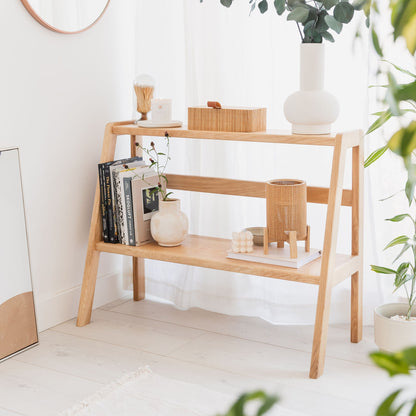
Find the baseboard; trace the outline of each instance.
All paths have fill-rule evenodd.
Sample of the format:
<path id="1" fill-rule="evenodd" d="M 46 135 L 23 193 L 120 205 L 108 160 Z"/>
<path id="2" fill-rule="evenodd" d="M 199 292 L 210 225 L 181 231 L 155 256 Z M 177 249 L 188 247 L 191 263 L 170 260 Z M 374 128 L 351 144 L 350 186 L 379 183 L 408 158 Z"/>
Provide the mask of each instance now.
<path id="1" fill-rule="evenodd" d="M 36 314 L 39 332 L 60 324 L 77 316 L 79 300 L 80 299 L 81 285 L 67 290 L 47 299 L 36 299 L 35 293 Z M 96 308 L 120 298 L 126 295 L 126 291 L 122 289 L 122 284 L 121 273 L 112 273 L 114 274 L 103 275 L 97 279 L 94 301 L 94 308 Z"/>

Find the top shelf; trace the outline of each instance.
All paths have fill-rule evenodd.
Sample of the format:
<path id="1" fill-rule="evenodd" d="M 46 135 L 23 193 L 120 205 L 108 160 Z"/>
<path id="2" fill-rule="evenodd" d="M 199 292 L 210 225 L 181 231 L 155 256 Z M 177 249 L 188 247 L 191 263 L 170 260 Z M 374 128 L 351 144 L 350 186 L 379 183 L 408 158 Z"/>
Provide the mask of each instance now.
<path id="1" fill-rule="evenodd" d="M 178 128 L 147 128 L 139 127 L 133 124 L 126 124 L 124 125 L 114 125 L 112 128 L 113 133 L 117 135 L 127 135 L 148 136 L 163 137 L 167 131 L 170 137 L 198 139 L 221 140 L 249 142 L 281 143 L 294 144 L 328 146 L 335 146 L 336 134 L 320 135 L 303 135 L 293 134 L 286 131 L 274 130 L 270 130 L 259 132 L 252 132 L 248 133 L 234 132 L 202 131 L 198 130 L 188 130 L 186 126 Z"/>

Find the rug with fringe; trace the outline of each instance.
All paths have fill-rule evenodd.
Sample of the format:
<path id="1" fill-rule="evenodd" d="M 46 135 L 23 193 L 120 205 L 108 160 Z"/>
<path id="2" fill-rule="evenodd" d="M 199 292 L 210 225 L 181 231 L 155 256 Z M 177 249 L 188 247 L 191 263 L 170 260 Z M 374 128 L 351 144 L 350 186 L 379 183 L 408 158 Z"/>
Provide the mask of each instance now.
<path id="1" fill-rule="evenodd" d="M 154 374 L 148 367 L 143 367 L 134 372 L 128 373 L 71 408 L 59 414 L 59 416 L 214 416 L 220 413 L 224 414 L 236 397 L 209 389 L 201 385 L 192 384 Z M 307 416 L 298 412 L 289 410 L 277 404 L 266 416 Z"/>

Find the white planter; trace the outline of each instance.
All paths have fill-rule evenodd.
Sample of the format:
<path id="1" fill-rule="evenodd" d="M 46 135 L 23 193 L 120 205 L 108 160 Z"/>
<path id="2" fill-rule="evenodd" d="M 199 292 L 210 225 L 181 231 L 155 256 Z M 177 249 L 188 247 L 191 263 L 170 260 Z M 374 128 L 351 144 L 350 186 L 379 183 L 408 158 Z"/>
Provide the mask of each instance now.
<path id="1" fill-rule="evenodd" d="M 374 309 L 374 320 L 375 342 L 380 349 L 381 350 L 389 352 L 395 352 L 411 346 L 416 346 L 416 321 L 400 321 L 389 319 L 393 316 L 398 315 L 407 315 L 408 305 L 404 303 L 392 303 L 390 304 L 384 304 Z M 416 316 L 416 306 L 412 312 L 412 316 Z"/>
<path id="2" fill-rule="evenodd" d="M 188 220 L 185 214 L 180 209 L 180 199 L 172 199 L 165 201 L 159 201 L 159 210 L 151 219 L 151 232 L 152 236 L 157 243 L 162 246 L 172 247 L 180 245 L 184 240 L 188 233 Z"/>
<path id="3" fill-rule="evenodd" d="M 331 94 L 324 90 L 325 49 L 323 43 L 302 43 L 300 47 L 300 90 L 289 96 L 286 100 L 284 106 L 284 113 L 286 118 L 292 125 L 292 132 L 298 134 L 329 134 L 331 130 L 331 124 L 337 119 L 339 112 L 339 105 L 337 99 Z"/>

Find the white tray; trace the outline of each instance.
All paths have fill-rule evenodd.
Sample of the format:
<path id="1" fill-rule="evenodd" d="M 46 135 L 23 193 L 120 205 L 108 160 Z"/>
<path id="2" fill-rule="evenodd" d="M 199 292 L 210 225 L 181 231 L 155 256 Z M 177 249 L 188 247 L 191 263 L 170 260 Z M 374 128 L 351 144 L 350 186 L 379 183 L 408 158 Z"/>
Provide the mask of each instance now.
<path id="1" fill-rule="evenodd" d="M 135 124 L 140 127 L 151 128 L 172 127 L 180 127 L 182 126 L 182 122 L 178 120 L 173 120 L 169 122 L 156 122 L 152 120 L 144 120 L 140 121 L 140 120 Z"/>

